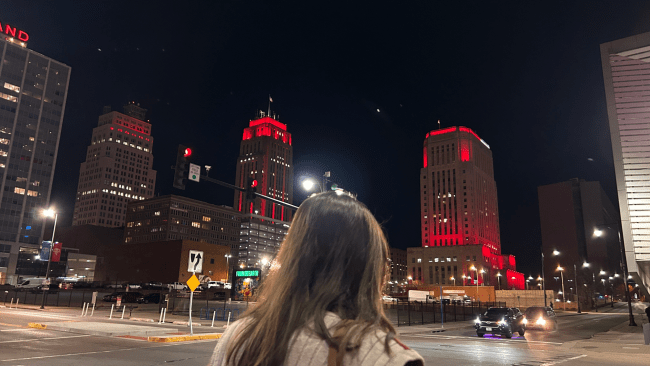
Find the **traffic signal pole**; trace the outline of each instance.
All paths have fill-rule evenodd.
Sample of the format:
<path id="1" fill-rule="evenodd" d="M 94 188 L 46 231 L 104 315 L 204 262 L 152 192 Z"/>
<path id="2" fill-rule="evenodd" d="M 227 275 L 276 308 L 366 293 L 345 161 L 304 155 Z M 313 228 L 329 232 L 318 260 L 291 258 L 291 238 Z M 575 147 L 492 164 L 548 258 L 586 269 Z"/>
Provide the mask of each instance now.
<path id="1" fill-rule="evenodd" d="M 240 187 L 212 178 L 211 178 L 206 175 L 201 175 L 200 180 L 209 182 L 217 184 L 238 191 L 246 193 L 249 190 L 245 187 Z M 298 207 L 289 203 L 278 200 L 272 197 L 269 197 L 256 192 L 249 192 L 257 198 L 264 199 L 291 209 L 297 210 Z"/>

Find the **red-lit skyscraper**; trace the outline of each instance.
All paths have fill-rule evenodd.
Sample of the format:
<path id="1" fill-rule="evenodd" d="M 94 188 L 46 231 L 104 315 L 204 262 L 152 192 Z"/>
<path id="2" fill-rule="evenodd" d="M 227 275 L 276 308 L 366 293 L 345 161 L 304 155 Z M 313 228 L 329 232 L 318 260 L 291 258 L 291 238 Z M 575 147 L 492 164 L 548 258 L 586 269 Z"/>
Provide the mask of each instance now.
<path id="1" fill-rule="evenodd" d="M 423 149 L 423 167 L 420 172 L 422 248 L 409 248 L 407 255 L 410 275 L 413 281 L 423 284 L 449 284 L 458 282 L 483 283 L 510 289 L 524 287 L 523 275 L 515 270 L 515 256 L 501 254 L 497 193 L 494 177 L 492 154 L 489 145 L 470 129 L 463 126 L 434 130 L 426 134 Z"/>
<path id="2" fill-rule="evenodd" d="M 424 166 L 421 170 L 421 200 L 422 246 L 448 246 L 472 244 L 485 244 L 493 254 L 501 254 L 496 183 L 494 177 L 492 155 L 490 148 L 474 131 L 465 127 L 451 127 L 429 132 L 424 142 Z"/>
<path id="3" fill-rule="evenodd" d="M 237 166 L 235 184 L 240 187 L 244 187 L 250 177 L 257 181 L 257 193 L 271 197 L 292 204 L 293 192 L 293 155 L 291 135 L 287 130 L 286 125 L 260 111 L 256 119 L 250 121 L 249 126 L 244 129 Z M 290 221 L 292 216 L 291 210 L 269 201 L 257 198 L 253 201 L 248 201 L 243 193 L 235 192 L 234 207 L 241 212 L 263 216 L 284 221 Z"/>

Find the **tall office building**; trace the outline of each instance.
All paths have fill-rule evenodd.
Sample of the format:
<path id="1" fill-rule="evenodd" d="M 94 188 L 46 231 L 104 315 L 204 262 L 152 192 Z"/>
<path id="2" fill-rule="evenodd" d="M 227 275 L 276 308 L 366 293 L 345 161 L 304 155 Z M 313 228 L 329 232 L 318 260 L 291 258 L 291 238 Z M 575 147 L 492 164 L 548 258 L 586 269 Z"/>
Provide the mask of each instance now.
<path id="1" fill-rule="evenodd" d="M 27 33 L 8 24 L 2 23 L 0 42 L 0 151 L 0 232 L 0 284 L 7 282 L 15 284 L 19 276 L 44 275 L 45 269 L 41 273 L 42 262 L 33 260 L 38 254 L 44 227 L 44 219 L 39 212 L 49 206 L 50 196 L 67 96 L 70 73 L 69 66 L 26 48 L 29 37 Z"/>
<path id="2" fill-rule="evenodd" d="M 620 212 L 621 230 L 629 272 L 637 283 L 642 283 L 647 297 L 650 287 L 650 76 L 650 32 L 601 44 L 601 57 L 614 162 Z"/>
<path id="3" fill-rule="evenodd" d="M 470 129 L 465 127 L 451 127 L 446 129 L 434 130 L 427 134 L 424 144 L 424 165 L 421 171 L 421 198 L 422 246 L 448 246 L 472 244 L 485 244 L 493 254 L 501 253 L 500 242 L 496 185 L 494 178 L 492 155 L 489 146 Z"/>
<path id="4" fill-rule="evenodd" d="M 257 183 L 257 192 L 284 202 L 292 203 L 293 193 L 293 153 L 291 135 L 287 130 L 286 125 L 260 111 L 256 119 L 250 121 L 249 126 L 244 129 L 237 163 L 235 184 L 240 187 L 245 187 L 249 178 L 255 179 Z M 282 221 L 290 221 L 292 217 L 291 210 L 270 201 L 258 198 L 253 201 L 248 201 L 243 193 L 236 191 L 234 201 L 234 208 L 241 212 L 263 216 Z"/>
<path id="5" fill-rule="evenodd" d="M 460 126 L 434 130 L 426 134 L 423 149 L 423 167 L 420 172 L 421 210 L 421 233 L 422 247 L 431 249 L 422 251 L 408 250 L 410 276 L 423 283 L 430 283 L 428 278 L 439 283 L 447 283 L 446 275 L 438 276 L 438 266 L 430 264 L 428 276 L 422 274 L 422 265 L 415 265 L 427 257 L 431 263 L 438 262 L 442 257 L 444 263 L 449 258 L 477 258 L 460 247 L 470 245 L 480 246 L 481 256 L 477 259 L 461 261 L 455 273 L 470 276 L 471 268 L 486 271 L 482 277 L 473 276 L 476 281 L 494 284 L 497 277 L 506 276 L 508 288 L 521 288 L 524 284 L 522 274 L 515 271 L 515 261 L 513 256 L 502 255 L 501 251 L 496 184 L 494 178 L 492 155 L 489 145 L 469 128 Z M 450 250 L 434 250 L 443 247 L 459 247 L 455 256 Z"/>
<path id="6" fill-rule="evenodd" d="M 110 227 L 124 227 L 127 204 L 134 200 L 143 200 L 153 197 L 156 178 L 156 171 L 152 169 L 153 159 L 152 151 L 153 139 L 151 135 L 151 124 L 144 121 L 146 110 L 132 102 L 124 107 L 125 113 L 110 111 L 110 107 L 104 107 L 104 113 L 99 118 L 98 127 L 94 128 L 90 144 L 87 150 L 86 161 L 81 163 L 79 179 L 73 218 L 73 226 L 87 224 Z"/>
<path id="7" fill-rule="evenodd" d="M 547 289 L 561 290 L 561 285 L 554 281 L 554 277 L 558 277 L 557 266 L 565 267 L 564 278 L 575 279 L 579 282 L 580 297 L 585 303 L 581 306 L 588 306 L 591 302 L 585 301 L 593 297 L 593 292 L 605 293 L 600 281 L 599 273 L 604 270 L 609 277 L 621 272 L 619 264 L 621 258 L 616 230 L 618 225 L 609 226 L 613 231 L 604 235 L 595 235 L 595 229 L 607 230 L 603 223 L 618 223 L 618 212 L 605 193 L 599 182 L 589 182 L 575 178 L 570 180 L 538 187 L 538 193 L 542 243 Z M 562 255 L 556 256 L 552 254 L 557 249 Z M 581 267 L 584 262 L 589 263 L 589 268 Z M 577 264 L 574 272 L 573 264 Z"/>

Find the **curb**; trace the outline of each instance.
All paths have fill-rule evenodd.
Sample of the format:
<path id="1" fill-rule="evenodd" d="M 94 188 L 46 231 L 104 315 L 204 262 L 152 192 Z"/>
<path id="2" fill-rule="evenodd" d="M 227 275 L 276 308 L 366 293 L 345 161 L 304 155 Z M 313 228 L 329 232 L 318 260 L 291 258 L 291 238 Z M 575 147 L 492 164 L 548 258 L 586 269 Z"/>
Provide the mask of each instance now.
<path id="1" fill-rule="evenodd" d="M 135 321 L 144 322 L 148 322 L 152 323 L 155 322 L 153 319 L 143 318 L 130 318 L 130 320 Z"/>
<path id="2" fill-rule="evenodd" d="M 153 342 L 161 343 L 174 342 L 179 342 L 197 340 L 201 340 L 218 339 L 222 337 L 222 333 L 216 334 L 210 334 L 187 336 L 172 336 L 168 337 L 162 336 L 149 336 L 146 341 Z"/>
<path id="3" fill-rule="evenodd" d="M 28 327 L 31 328 L 40 329 L 44 330 L 47 329 L 47 325 L 39 323 L 28 323 Z"/>
<path id="4" fill-rule="evenodd" d="M 173 321 L 172 324 L 180 325 L 184 325 L 189 326 L 189 322 L 181 321 Z M 192 322 L 192 325 L 195 326 L 201 326 L 201 323 L 196 323 Z"/>

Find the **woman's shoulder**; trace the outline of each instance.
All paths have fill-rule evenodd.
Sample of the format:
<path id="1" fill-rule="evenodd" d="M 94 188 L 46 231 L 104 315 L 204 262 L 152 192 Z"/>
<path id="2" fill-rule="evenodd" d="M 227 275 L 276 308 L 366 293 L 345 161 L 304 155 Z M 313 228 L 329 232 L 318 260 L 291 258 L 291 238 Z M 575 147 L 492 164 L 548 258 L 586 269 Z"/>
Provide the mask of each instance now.
<path id="1" fill-rule="evenodd" d="M 423 365 L 425 360 L 415 351 L 411 349 L 397 338 L 392 335 L 388 343 L 390 351 L 390 353 L 386 353 L 386 338 L 390 336 L 384 329 L 377 328 L 364 337 L 358 350 L 350 355 L 349 362 L 344 362 L 344 364 L 364 366 L 387 365 L 403 366 L 412 361 L 414 365 Z M 325 322 L 329 329 L 341 320 L 335 313 L 327 313 L 325 317 Z"/>

